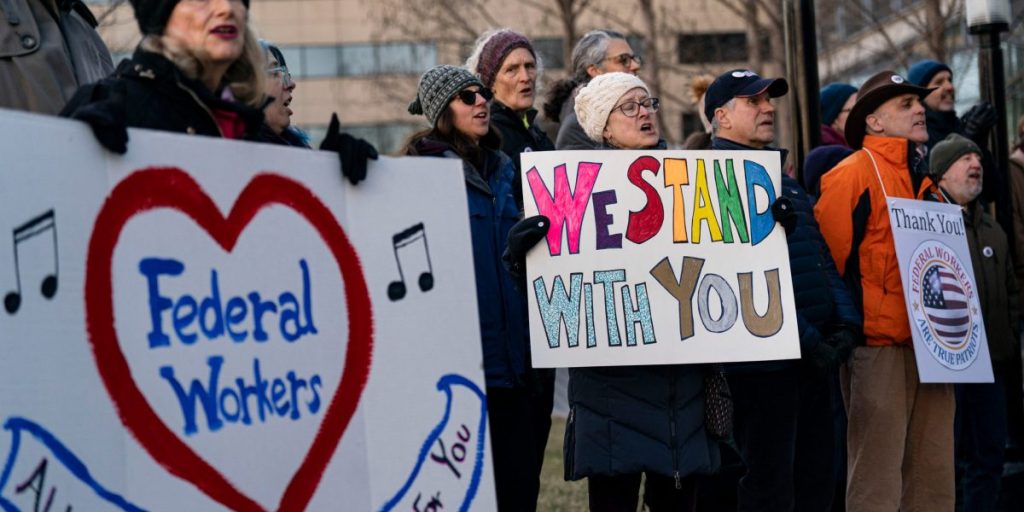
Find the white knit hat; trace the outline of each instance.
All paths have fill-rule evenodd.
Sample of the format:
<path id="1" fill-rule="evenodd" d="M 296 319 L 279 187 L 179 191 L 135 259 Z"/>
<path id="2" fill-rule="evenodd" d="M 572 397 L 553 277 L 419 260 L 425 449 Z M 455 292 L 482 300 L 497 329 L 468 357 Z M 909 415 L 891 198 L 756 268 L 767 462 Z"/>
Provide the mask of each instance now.
<path id="1" fill-rule="evenodd" d="M 641 88 L 650 95 L 649 90 L 645 83 L 636 75 L 620 72 L 613 72 L 599 75 L 594 78 L 585 86 L 581 88 L 575 99 L 575 112 L 582 128 L 589 137 L 596 142 L 603 142 L 603 132 L 612 109 L 621 97 L 630 90 L 637 88 Z"/>

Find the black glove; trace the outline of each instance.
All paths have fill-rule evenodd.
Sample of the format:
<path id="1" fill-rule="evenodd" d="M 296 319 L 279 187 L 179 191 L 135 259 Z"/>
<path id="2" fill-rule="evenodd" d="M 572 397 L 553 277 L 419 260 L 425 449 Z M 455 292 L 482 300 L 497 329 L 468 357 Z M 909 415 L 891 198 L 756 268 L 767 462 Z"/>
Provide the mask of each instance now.
<path id="1" fill-rule="evenodd" d="M 821 342 L 816 345 L 810 350 L 806 356 L 806 360 L 812 365 L 814 369 L 827 373 L 833 371 L 842 362 L 837 349 L 825 342 Z"/>
<path id="2" fill-rule="evenodd" d="M 963 135 L 980 145 L 985 145 L 989 134 L 997 121 L 997 114 L 993 105 L 987 102 L 982 102 L 975 105 L 964 114 L 960 119 Z"/>
<path id="3" fill-rule="evenodd" d="M 786 197 L 778 197 L 772 205 L 772 213 L 774 220 L 783 226 L 787 235 L 791 234 L 795 228 L 797 223 L 797 216 L 791 200 Z"/>
<path id="4" fill-rule="evenodd" d="M 845 363 L 849 358 L 854 348 L 860 344 L 860 338 L 856 333 L 849 329 L 845 328 L 841 328 L 830 335 L 824 342 L 832 347 L 836 352 L 837 359 L 839 364 Z"/>
<path id="5" fill-rule="evenodd" d="M 367 161 L 371 159 L 375 160 L 379 157 L 377 150 L 365 140 L 356 138 L 346 133 L 340 133 L 340 123 L 337 114 L 333 114 L 326 135 L 319 148 L 320 150 L 336 152 L 340 156 L 341 173 L 354 185 L 366 178 L 367 170 Z"/>
<path id="6" fill-rule="evenodd" d="M 525 280 L 526 276 L 525 261 L 527 252 L 531 249 L 546 236 L 551 224 L 550 220 L 542 215 L 538 215 L 521 220 L 511 227 L 507 239 L 507 246 L 502 256 L 502 261 L 505 267 L 521 290 L 525 290 Z"/>
<path id="7" fill-rule="evenodd" d="M 75 111 L 71 118 L 86 122 L 91 128 L 98 142 L 109 151 L 119 154 L 126 154 L 128 138 L 126 119 L 123 111 L 116 104 L 105 101 L 100 101 L 83 106 Z"/>

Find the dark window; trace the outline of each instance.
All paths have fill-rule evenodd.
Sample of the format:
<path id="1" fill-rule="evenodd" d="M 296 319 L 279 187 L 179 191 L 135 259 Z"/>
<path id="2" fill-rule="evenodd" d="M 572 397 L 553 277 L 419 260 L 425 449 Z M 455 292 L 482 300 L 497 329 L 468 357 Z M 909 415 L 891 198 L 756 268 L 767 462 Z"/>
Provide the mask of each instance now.
<path id="1" fill-rule="evenodd" d="M 741 62 L 747 60 L 748 56 L 747 39 L 745 32 L 733 32 L 727 33 L 683 34 L 678 35 L 678 52 L 680 64 L 695 64 L 733 62 Z"/>
<path id="2" fill-rule="evenodd" d="M 564 44 L 562 38 L 539 38 L 532 41 L 535 50 L 539 55 L 545 69 L 562 69 L 565 67 L 564 54 Z"/>
<path id="3" fill-rule="evenodd" d="M 682 126 L 682 138 L 684 138 L 695 132 L 701 132 L 704 130 L 703 125 L 700 120 L 699 116 L 703 115 L 702 113 L 690 112 L 683 112 L 681 116 Z"/>

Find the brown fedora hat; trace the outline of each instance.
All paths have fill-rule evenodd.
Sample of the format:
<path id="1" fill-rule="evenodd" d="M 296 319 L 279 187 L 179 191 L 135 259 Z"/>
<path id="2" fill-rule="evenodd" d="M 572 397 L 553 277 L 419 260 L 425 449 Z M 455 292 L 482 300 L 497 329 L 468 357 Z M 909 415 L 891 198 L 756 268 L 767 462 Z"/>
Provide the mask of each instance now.
<path id="1" fill-rule="evenodd" d="M 889 99 L 906 94 L 916 94 L 922 99 L 934 90 L 914 85 L 898 74 L 893 71 L 887 70 L 878 73 L 869 78 L 858 91 L 858 97 L 848 116 L 845 124 L 844 135 L 847 142 L 854 149 L 861 149 L 866 130 L 866 117 L 876 110 Z"/>

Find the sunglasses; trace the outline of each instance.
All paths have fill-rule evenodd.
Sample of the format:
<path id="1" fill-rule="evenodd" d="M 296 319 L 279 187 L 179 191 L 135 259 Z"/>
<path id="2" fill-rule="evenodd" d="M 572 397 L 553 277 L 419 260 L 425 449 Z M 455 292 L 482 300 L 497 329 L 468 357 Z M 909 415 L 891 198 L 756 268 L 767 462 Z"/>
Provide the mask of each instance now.
<path id="1" fill-rule="evenodd" d="M 466 89 L 459 92 L 456 95 L 459 100 L 465 104 L 471 106 L 476 104 L 476 98 L 478 94 L 487 102 L 493 98 L 493 94 L 490 89 L 484 88 L 477 90 L 472 90 Z"/>
<path id="2" fill-rule="evenodd" d="M 643 60 L 640 55 L 631 54 L 627 53 L 624 53 L 619 55 L 605 58 L 605 60 L 611 60 L 616 62 L 624 68 L 628 68 L 630 61 L 635 61 L 638 65 L 642 66 Z"/>

